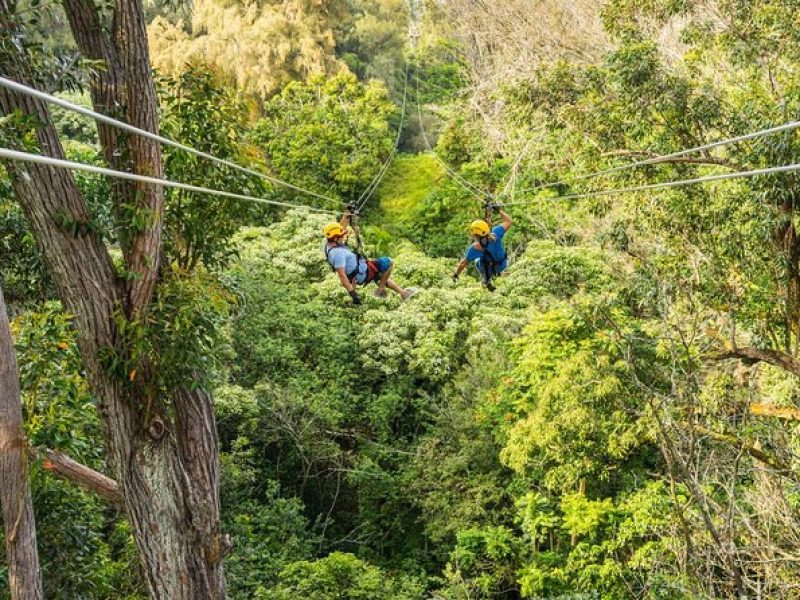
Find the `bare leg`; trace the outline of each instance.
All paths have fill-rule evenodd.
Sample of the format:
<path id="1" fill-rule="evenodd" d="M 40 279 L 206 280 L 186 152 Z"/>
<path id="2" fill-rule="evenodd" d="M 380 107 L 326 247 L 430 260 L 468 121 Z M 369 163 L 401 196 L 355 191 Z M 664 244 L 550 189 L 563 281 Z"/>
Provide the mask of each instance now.
<path id="1" fill-rule="evenodd" d="M 393 261 L 392 264 L 386 272 L 382 274 L 381 278 L 378 283 L 378 289 L 375 294 L 381 296 L 385 295 L 385 288 L 387 287 L 400 295 L 403 300 L 410 298 L 419 291 L 415 288 L 410 288 L 406 289 L 398 285 L 390 276 L 394 267 Z"/>
<path id="2" fill-rule="evenodd" d="M 405 289 L 399 286 L 395 281 L 391 279 L 387 279 L 385 283 L 385 285 L 391 289 L 399 294 L 401 294 L 405 293 Z"/>
<path id="3" fill-rule="evenodd" d="M 378 282 L 377 287 L 381 294 L 385 289 L 389 281 L 390 281 L 390 277 L 394 267 L 394 262 L 392 261 L 389 268 L 382 274 L 380 279 Z M 395 288 L 390 285 L 389 287 L 394 290 Z"/>

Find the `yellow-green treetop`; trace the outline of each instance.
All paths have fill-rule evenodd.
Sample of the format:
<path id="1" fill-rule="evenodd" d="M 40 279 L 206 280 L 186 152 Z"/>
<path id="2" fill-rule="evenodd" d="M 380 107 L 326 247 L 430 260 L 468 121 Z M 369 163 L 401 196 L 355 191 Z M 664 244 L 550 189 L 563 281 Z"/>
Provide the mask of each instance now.
<path id="1" fill-rule="evenodd" d="M 154 19 L 148 30 L 153 67 L 164 73 L 176 74 L 192 63 L 207 63 L 235 86 L 258 97 L 266 98 L 288 81 L 305 78 L 312 74 L 333 74 L 347 69 L 334 55 L 335 42 L 331 24 L 344 14 L 343 3 L 318 0 L 289 0 L 285 2 L 260 2 L 228 3 L 217 0 L 196 0 L 190 24 L 180 21 L 174 24 L 161 17 Z"/>

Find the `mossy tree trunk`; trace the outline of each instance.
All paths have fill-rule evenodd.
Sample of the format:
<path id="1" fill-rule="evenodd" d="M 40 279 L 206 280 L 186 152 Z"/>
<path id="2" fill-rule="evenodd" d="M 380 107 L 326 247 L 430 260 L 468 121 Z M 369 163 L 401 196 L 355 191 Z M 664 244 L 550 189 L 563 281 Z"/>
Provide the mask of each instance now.
<path id="1" fill-rule="evenodd" d="M 29 484 L 26 458 L 27 446 L 22 426 L 22 413 L 18 372 L 13 343 L 3 292 L 0 287 L 0 502 L 2 510 L 11 600 L 41 600 L 43 596 L 37 546 L 36 527 Z"/>
<path id="2" fill-rule="evenodd" d="M 114 185 L 112 196 L 123 253 L 123 272 L 118 274 L 102 239 L 92 227 L 86 204 L 70 172 L 52 167 L 6 163 L 12 185 L 56 285 L 65 310 L 74 315 L 80 349 L 88 379 L 99 406 L 109 460 L 115 472 L 140 555 L 143 572 L 152 597 L 165 600 L 221 599 L 226 596 L 221 562 L 229 543 L 220 530 L 218 446 L 211 396 L 193 381 L 161 397 L 155 374 L 143 369 L 133 382 L 108 367 L 110 353 L 125 361 L 127 344 L 121 324 L 134 324 L 147 315 L 158 280 L 162 254 L 163 188 L 147 184 Z M 86 56 L 103 60 L 106 68 L 97 71 L 91 87 L 95 109 L 152 132 L 158 132 L 156 97 L 149 64 L 145 23 L 140 0 L 117 0 L 110 29 L 102 26 L 97 6 L 86 0 L 63 0 L 77 42 Z M 148 176 L 163 177 L 159 145 L 140 137 L 120 134 L 100 127 L 100 139 L 107 162 Z M 45 103 L 20 95 L 0 90 L 0 113 L 36 115 L 35 141 L 43 154 L 62 159 L 64 152 Z M 34 63 L 27 49 L 5 44 L 0 66 L 5 75 L 23 83 L 33 82 Z M 19 28 L 14 0 L 0 0 L 0 30 L 25 35 Z"/>

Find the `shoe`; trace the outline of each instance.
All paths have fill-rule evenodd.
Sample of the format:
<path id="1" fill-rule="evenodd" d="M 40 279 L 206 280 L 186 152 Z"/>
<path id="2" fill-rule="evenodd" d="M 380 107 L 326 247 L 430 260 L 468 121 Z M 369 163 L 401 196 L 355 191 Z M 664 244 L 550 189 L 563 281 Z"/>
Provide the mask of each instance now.
<path id="1" fill-rule="evenodd" d="M 403 301 L 407 300 L 417 294 L 420 290 L 417 288 L 407 288 L 401 295 L 401 297 Z"/>
<path id="2" fill-rule="evenodd" d="M 387 296 L 387 292 L 385 288 L 383 289 L 379 288 L 374 291 L 374 296 L 380 298 L 384 298 Z"/>

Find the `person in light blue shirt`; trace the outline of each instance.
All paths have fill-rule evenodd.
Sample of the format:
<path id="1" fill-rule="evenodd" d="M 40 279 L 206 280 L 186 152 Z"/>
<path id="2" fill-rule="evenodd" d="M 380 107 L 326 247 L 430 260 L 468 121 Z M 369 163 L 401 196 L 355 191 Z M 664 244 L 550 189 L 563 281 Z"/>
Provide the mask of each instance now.
<path id="1" fill-rule="evenodd" d="M 492 228 L 485 220 L 476 220 L 470 225 L 469 230 L 473 240 L 466 250 L 464 256 L 458 264 L 452 276 L 455 282 L 468 264 L 473 263 L 478 270 L 484 286 L 490 291 L 496 290 L 491 279 L 502 274 L 507 267 L 507 257 L 502 240 L 512 224 L 512 218 L 501 208 L 499 212 L 503 220 L 501 224 Z"/>
<path id="2" fill-rule="evenodd" d="M 375 282 L 377 286 L 374 294 L 378 297 L 385 297 L 387 288 L 396 292 L 400 295 L 402 300 L 406 300 L 420 291 L 415 288 L 402 288 L 390 277 L 394 266 L 392 259 L 385 256 L 370 260 L 354 252 L 346 243 L 350 214 L 345 213 L 341 221 L 328 224 L 322 231 L 326 239 L 323 248 L 326 259 L 355 304 L 361 304 L 361 299 L 354 286 Z"/>

